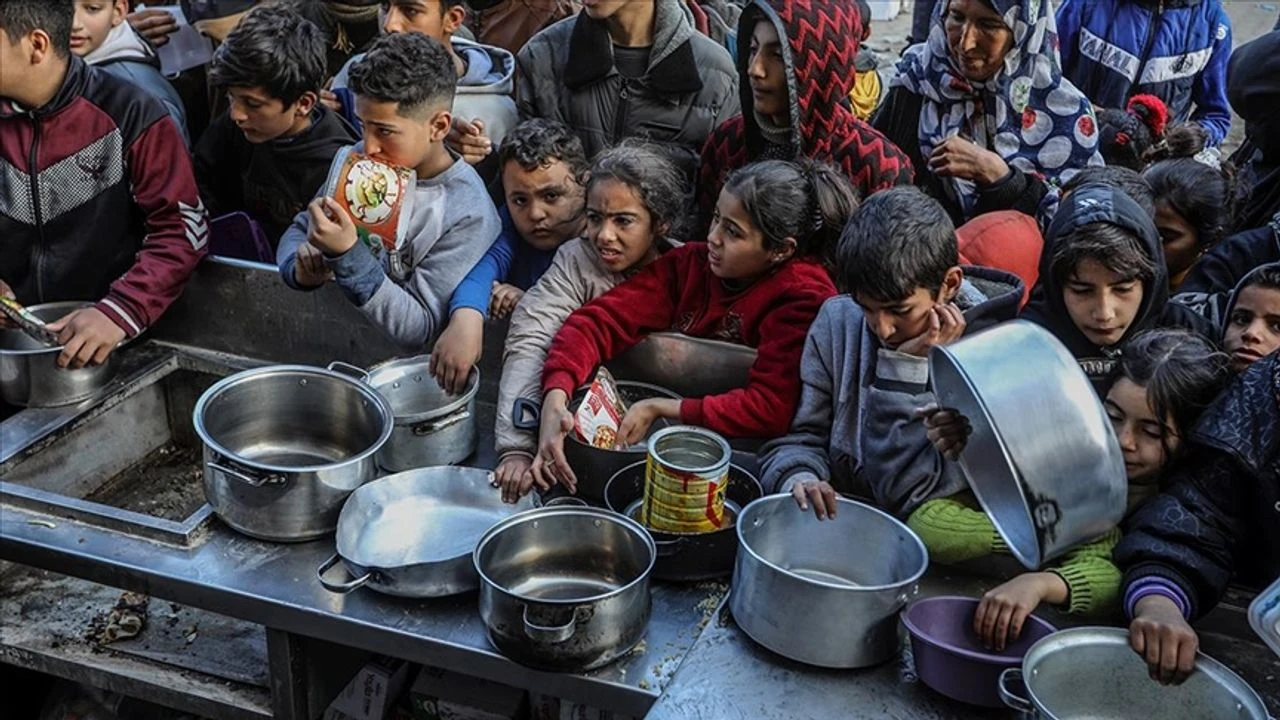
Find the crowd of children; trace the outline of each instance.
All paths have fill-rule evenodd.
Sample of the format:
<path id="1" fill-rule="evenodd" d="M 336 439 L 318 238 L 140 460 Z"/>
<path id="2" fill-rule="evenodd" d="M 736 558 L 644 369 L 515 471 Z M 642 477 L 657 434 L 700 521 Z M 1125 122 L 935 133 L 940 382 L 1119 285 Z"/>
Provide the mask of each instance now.
<path id="1" fill-rule="evenodd" d="M 1048 330 L 1078 361 L 1113 421 L 1131 490 L 1124 525 L 988 592 L 974 621 L 982 639 L 1000 649 L 1041 602 L 1084 614 L 1120 608 L 1130 616 L 1132 644 L 1165 683 L 1186 677 L 1197 643 L 1190 623 L 1211 609 L 1232 577 L 1256 584 L 1280 573 L 1280 227 L 1275 110 L 1280 98 L 1280 30 L 1232 51 L 1230 23 L 1217 0 L 1152 13 L 1142 0 L 1040 0 L 917 0 L 929 13 L 891 74 L 867 57 L 867 2 L 802 0 L 544 0 L 398 0 L 337 4 L 288 0 L 188 4 L 193 20 L 224 15 L 226 32 L 206 70 L 208 118 L 161 73 L 156 51 L 174 28 L 154 10 L 136 13 L 126 0 L 0 0 L 0 292 L 27 304 L 80 299 L 93 304 L 56 321 L 64 366 L 94 364 L 157 321 L 207 251 L 236 253 L 240 230 L 259 238 L 243 258 L 275 263 L 283 283 L 304 293 L 329 283 L 408 352 L 432 352 L 431 372 L 450 393 L 465 388 L 493 319 L 510 318 L 498 391 L 496 490 L 508 501 L 555 484 L 577 485 L 562 444 L 575 425 L 569 398 L 603 364 L 656 331 L 747 346 L 756 352 L 745 386 L 711 396 L 637 401 L 621 420 L 618 443 L 637 443 L 659 418 L 706 427 L 729 438 L 761 441 L 762 484 L 824 520 L 838 512 L 838 493 L 866 498 L 909 523 L 943 565 L 1008 552 L 957 464 L 969 421 L 933 400 L 928 351 L 1019 316 Z M 414 174 L 398 239 L 370 244 L 326 186 L 348 148 Z M 1246 143 L 1228 159 L 1218 149 L 1229 127 L 1228 100 L 1245 121 Z M 519 400 L 542 406 L 538 431 L 520 430 Z M 1158 42 L 1123 54 L 1141 31 Z"/>

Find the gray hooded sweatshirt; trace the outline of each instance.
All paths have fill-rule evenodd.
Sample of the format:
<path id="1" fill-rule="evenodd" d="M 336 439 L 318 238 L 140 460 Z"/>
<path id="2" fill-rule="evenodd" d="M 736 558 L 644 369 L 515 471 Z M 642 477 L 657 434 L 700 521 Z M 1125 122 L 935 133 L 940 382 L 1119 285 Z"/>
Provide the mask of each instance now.
<path id="1" fill-rule="evenodd" d="M 160 71 L 158 59 L 155 52 L 132 28 L 126 21 L 111 30 L 102 45 L 84 57 L 86 63 L 140 87 L 161 102 L 178 129 L 186 145 L 191 146 L 182 102 L 177 92 Z"/>

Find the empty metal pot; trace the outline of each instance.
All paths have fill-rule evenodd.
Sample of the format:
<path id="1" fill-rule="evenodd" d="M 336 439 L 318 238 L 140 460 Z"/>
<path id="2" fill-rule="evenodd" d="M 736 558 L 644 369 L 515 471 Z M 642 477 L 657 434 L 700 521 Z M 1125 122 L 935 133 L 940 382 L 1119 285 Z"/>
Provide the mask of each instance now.
<path id="1" fill-rule="evenodd" d="M 8 404 L 24 407 L 50 407 L 73 404 L 89 398 L 105 386 L 117 373 L 119 365 L 119 349 L 111 353 L 103 364 L 76 369 L 65 369 L 57 367 L 56 360 L 63 348 L 44 345 L 17 328 L 0 328 L 0 395 Z M 47 323 L 56 321 L 75 310 L 93 306 L 93 303 L 75 301 L 48 303 L 26 308 L 39 319 Z"/>
<path id="2" fill-rule="evenodd" d="M 1059 631 L 1037 642 L 1027 651 L 1020 668 L 1006 669 L 999 678 L 999 691 L 1006 704 L 1026 715 L 1049 720 L 1066 720 L 1072 718 L 1096 718 L 1104 720 L 1194 719 L 1215 720 L 1267 720 L 1269 714 L 1257 693 L 1235 673 L 1203 653 L 1198 655 L 1194 672 L 1179 686 L 1162 686 L 1148 676 L 1147 663 L 1130 648 L 1127 629 L 1103 627 L 1081 627 Z"/>
<path id="3" fill-rule="evenodd" d="M 973 429 L 959 461 L 972 490 L 1017 559 L 1031 570 L 1082 542 L 1103 535 L 1121 521 L 1126 505 L 1127 484 L 1122 451 L 1100 400 L 1073 356 L 1051 333 L 1027 321 L 1014 321 L 978 333 L 953 344 L 933 348 L 930 358 L 931 380 L 941 407 L 955 409 L 967 417 Z"/>
<path id="4" fill-rule="evenodd" d="M 413 469 L 457 464 L 471 456 L 475 450 L 478 435 L 477 428 L 476 397 L 480 382 L 479 370 L 473 367 L 464 392 L 456 396 L 448 394 L 429 372 L 430 355 L 424 355 L 387 362 L 370 369 L 368 383 L 387 400 L 394 414 L 394 429 L 390 438 L 377 455 L 379 467 L 389 472 L 399 472 Z"/>
<path id="5" fill-rule="evenodd" d="M 729 604 L 736 622 L 756 643 L 797 662 L 828 668 L 857 668 L 881 663 L 896 655 L 899 645 L 897 613 L 917 590 L 916 584 L 927 568 L 929 558 L 922 542 L 904 523 L 870 506 L 840 497 L 835 519 L 819 521 L 811 511 L 801 510 L 790 495 L 771 495 L 751 503 L 737 519 L 739 545 Z M 814 632 L 813 612 L 820 611 L 823 618 L 821 632 Z"/>
<path id="6" fill-rule="evenodd" d="M 488 532 L 475 550 L 474 561 L 480 580 L 479 610 L 492 644 L 511 660 L 533 667 L 561 671 L 584 671 L 605 665 L 630 651 L 643 636 L 651 612 L 650 577 L 656 555 L 653 539 L 638 523 L 604 509 L 581 507 L 554 507 L 526 512 L 499 523 Z"/>
<path id="7" fill-rule="evenodd" d="M 204 481 L 206 498 L 219 517 L 231 527 L 253 537 L 275 541 L 303 541 L 333 532 L 343 503 L 352 491 L 377 477 L 375 455 L 392 433 L 392 410 L 383 398 L 362 381 L 331 370 L 305 366 L 268 366 L 235 374 L 211 386 L 198 400 L 193 412 L 193 424 L 204 445 Z"/>

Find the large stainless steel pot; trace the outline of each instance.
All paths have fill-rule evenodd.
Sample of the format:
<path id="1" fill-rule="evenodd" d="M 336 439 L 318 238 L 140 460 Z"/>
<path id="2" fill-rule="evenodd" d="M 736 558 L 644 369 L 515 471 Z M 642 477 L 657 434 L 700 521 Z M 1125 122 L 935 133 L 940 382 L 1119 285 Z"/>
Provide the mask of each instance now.
<path id="1" fill-rule="evenodd" d="M 392 433 L 392 410 L 383 398 L 361 380 L 330 370 L 306 366 L 267 366 L 239 373 L 217 382 L 199 398 L 193 412 L 193 424 L 204 445 L 204 483 L 207 500 L 219 517 L 231 527 L 253 537 L 275 541 L 303 541 L 333 532 L 343 503 L 352 491 L 378 476 L 374 457 Z"/>
<path id="2" fill-rule="evenodd" d="M 968 418 L 973 429 L 959 462 L 974 493 L 1014 555 L 1026 567 L 1034 569 L 1076 545 L 1104 534 L 1121 521 L 1126 504 L 1127 484 L 1122 454 L 1112 426 L 1097 395 L 1071 353 L 1047 331 L 1027 321 L 1015 321 L 989 329 L 950 345 L 935 347 L 930 356 L 932 382 L 941 407 L 957 409 Z"/>
<path id="3" fill-rule="evenodd" d="M 729 604 L 736 622 L 754 641 L 779 654 L 802 663 L 829 668 L 856 668 L 880 663 L 896 655 L 899 645 L 897 613 L 916 592 L 918 581 L 927 568 L 928 558 L 924 544 L 908 527 L 883 511 L 840 497 L 835 519 L 819 521 L 812 512 L 802 511 L 789 495 L 771 495 L 750 504 L 737 519 L 739 545 Z M 814 631 L 812 610 L 820 608 L 824 619 L 820 633 Z"/>
<path id="4" fill-rule="evenodd" d="M 666 389 L 682 397 L 699 397 L 721 394 L 747 385 L 750 370 L 757 358 L 757 351 L 744 345 L 688 336 L 677 332 L 659 332 L 651 334 L 607 363 L 616 378 L 647 382 Z"/>
<path id="5" fill-rule="evenodd" d="M 582 671 L 602 666 L 627 653 L 643 636 L 651 611 L 650 576 L 656 555 L 653 539 L 638 523 L 604 509 L 581 507 L 552 507 L 523 513 L 495 525 L 478 544 L 473 558 L 480 578 L 479 611 L 493 645 L 508 658 L 529 666 L 557 671 Z"/>
<path id="6" fill-rule="evenodd" d="M 56 360 L 63 348 L 44 345 L 17 328 L 0 329 L 0 396 L 11 405 L 26 407 L 49 407 L 73 404 L 86 399 L 104 387 L 115 375 L 119 366 L 119 349 L 111 353 L 103 364 L 76 369 L 65 369 L 57 367 Z M 27 307 L 31 313 L 44 322 L 53 322 L 78 309 L 93 306 L 90 302 L 56 302 Z"/>
<path id="7" fill-rule="evenodd" d="M 1260 697 L 1238 675 L 1203 653 L 1197 656 L 1196 669 L 1181 686 L 1162 686 L 1148 676 L 1147 663 L 1130 649 L 1127 630 L 1107 627 L 1081 627 L 1060 631 L 1040 640 L 1027 651 L 1020 668 L 1005 669 L 999 680 L 1001 697 L 1011 707 L 1044 720 L 1066 720 L 1072 718 L 1096 718 L 1100 720 L 1195 719 L 1215 720 L 1240 719 L 1267 720 L 1268 714 Z"/>
<path id="8" fill-rule="evenodd" d="M 496 523 L 519 512 L 535 508 L 537 494 L 531 494 L 514 504 L 506 504 L 491 486 L 492 472 L 472 468 L 432 467 L 386 476 L 356 489 L 343 505 L 338 521 L 336 537 L 336 554 L 319 567 L 317 574 L 322 585 L 331 591 L 344 594 L 363 586 L 394 596 L 421 598 L 453 595 L 479 587 L 472 555 L 481 537 Z M 336 583 L 325 575 L 340 560 L 353 579 Z"/>
<path id="9" fill-rule="evenodd" d="M 479 370 L 473 367 L 464 392 L 457 396 L 449 395 L 429 372 L 430 355 L 424 355 L 385 362 L 369 370 L 369 384 L 388 401 L 393 411 L 395 427 L 389 440 L 377 456 L 378 466 L 391 473 L 419 468 L 451 465 L 462 462 L 474 452 L 477 441 L 476 395 L 480 384 Z"/>

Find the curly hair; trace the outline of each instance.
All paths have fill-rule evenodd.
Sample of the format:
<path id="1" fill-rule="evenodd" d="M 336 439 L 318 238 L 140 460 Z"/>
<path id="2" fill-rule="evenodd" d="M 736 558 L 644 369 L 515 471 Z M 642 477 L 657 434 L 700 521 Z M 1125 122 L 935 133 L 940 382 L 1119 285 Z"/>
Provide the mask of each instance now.
<path id="1" fill-rule="evenodd" d="M 354 93 L 381 102 L 394 102 L 398 104 L 397 114 L 407 117 L 424 117 L 430 109 L 451 108 L 456 90 L 457 75 L 453 60 L 448 51 L 439 42 L 420 33 L 395 33 L 378 38 L 359 61 L 350 69 L 349 86 Z"/>
<path id="2" fill-rule="evenodd" d="M 568 166 L 573 176 L 584 184 L 590 167 L 581 139 L 569 128 L 561 122 L 546 119 L 536 118 L 521 123 L 506 136 L 499 148 L 497 155 L 499 168 L 505 168 L 508 162 L 514 161 L 527 171 L 532 171 L 558 160 Z"/>
<path id="3" fill-rule="evenodd" d="M 593 161 L 586 190 L 589 194 L 595 185 L 606 180 L 612 180 L 632 189 L 649 213 L 651 227 L 668 237 L 682 238 L 687 213 L 686 179 L 664 152 L 654 145 L 639 140 L 629 139 L 599 153 Z"/>

